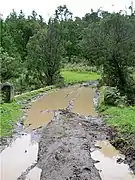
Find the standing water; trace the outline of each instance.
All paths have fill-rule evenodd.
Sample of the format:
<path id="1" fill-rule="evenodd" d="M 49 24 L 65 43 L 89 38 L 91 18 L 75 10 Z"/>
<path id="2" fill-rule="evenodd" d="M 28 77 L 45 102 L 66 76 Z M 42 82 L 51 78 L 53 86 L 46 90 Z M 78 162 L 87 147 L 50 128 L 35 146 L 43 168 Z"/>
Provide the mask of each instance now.
<path id="1" fill-rule="evenodd" d="M 135 180 L 135 176 L 133 174 L 130 170 L 128 165 L 123 163 L 123 162 L 119 164 L 117 161 L 119 158 L 124 160 L 125 157 L 108 142 L 110 141 L 100 141 L 95 145 L 100 147 L 102 148 L 94 151 L 93 151 L 91 155 L 94 160 L 98 160 L 100 162 L 95 164 L 96 168 L 100 170 L 100 175 L 102 179 L 103 180 Z"/>
<path id="2" fill-rule="evenodd" d="M 49 94 L 44 96 L 40 99 L 32 104 L 31 109 L 27 112 L 28 116 L 28 117 L 25 122 L 25 126 L 30 125 L 30 129 L 32 129 L 37 128 L 46 124 L 52 119 L 53 115 L 52 111 L 54 110 L 63 109 L 67 108 L 70 102 L 73 101 L 73 107 L 72 111 L 83 115 L 91 115 L 96 116 L 97 114 L 94 109 L 93 100 L 95 94 L 95 90 L 91 88 L 83 87 L 80 88 L 76 87 L 73 87 L 69 88 L 65 88 L 58 90 L 60 91 L 53 92 Z M 40 113 L 43 112 L 45 113 Z"/>
<path id="3" fill-rule="evenodd" d="M 97 114 L 94 109 L 93 99 L 95 95 L 95 90 L 91 88 L 85 87 L 76 87 L 66 88 L 61 89 L 55 92 L 50 93 L 44 96 L 32 104 L 31 108 L 27 112 L 27 118 L 25 121 L 26 128 L 28 125 L 30 130 L 32 130 L 41 126 L 46 125 L 53 117 L 53 110 L 64 109 L 70 107 L 73 112 L 88 116 L 88 115 L 97 116 Z M 16 139 L 9 147 L 2 151 L 1 156 L 1 180 L 16 180 L 21 174 L 23 172 L 34 163 L 36 163 L 38 150 L 37 135 L 34 135 L 33 132 L 29 134 L 24 134 Z M 116 163 L 116 158 L 121 157 L 121 155 L 109 144 L 105 142 L 100 143 L 101 149 L 93 152 L 92 155 L 93 159 L 99 160 L 101 162 L 95 165 L 97 168 L 102 170 L 101 174 L 102 180 L 135 180 L 135 178 L 132 174 L 128 168 L 128 166 L 124 164 L 120 164 Z M 26 177 L 26 180 L 40 180 L 41 169 L 34 167 L 28 174 Z"/>
<path id="4" fill-rule="evenodd" d="M 0 166 L 1 172 L 1 180 L 17 180 L 17 179 L 21 174 L 24 171 L 30 166 L 34 163 L 36 163 L 37 156 L 38 150 L 38 144 L 36 140 L 34 138 L 33 140 L 32 134 L 23 134 L 22 136 L 18 138 L 8 147 L 4 150 L 2 151 L 1 156 L 1 168 Z"/>

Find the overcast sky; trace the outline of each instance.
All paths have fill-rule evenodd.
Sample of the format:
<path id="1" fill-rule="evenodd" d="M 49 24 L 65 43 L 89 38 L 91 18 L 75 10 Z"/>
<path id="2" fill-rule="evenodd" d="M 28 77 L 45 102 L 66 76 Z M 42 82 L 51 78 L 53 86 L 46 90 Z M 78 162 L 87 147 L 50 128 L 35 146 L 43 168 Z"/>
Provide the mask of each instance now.
<path id="1" fill-rule="evenodd" d="M 95 11 L 96 10 L 101 7 L 105 10 L 111 11 L 118 11 L 122 9 L 125 9 L 129 7 L 131 3 L 131 0 L 0 0 L 0 13 L 2 13 L 4 18 L 9 14 L 12 10 L 13 9 L 18 12 L 19 12 L 21 8 L 25 14 L 28 15 L 34 10 L 39 14 L 41 14 L 46 21 L 50 15 L 51 16 L 54 12 L 57 7 L 57 6 L 66 4 L 68 8 L 72 13 L 73 11 L 73 15 L 76 16 L 82 17 L 83 16 L 90 11 L 92 7 Z M 135 0 L 133 0 L 134 2 L 134 6 L 135 4 Z"/>

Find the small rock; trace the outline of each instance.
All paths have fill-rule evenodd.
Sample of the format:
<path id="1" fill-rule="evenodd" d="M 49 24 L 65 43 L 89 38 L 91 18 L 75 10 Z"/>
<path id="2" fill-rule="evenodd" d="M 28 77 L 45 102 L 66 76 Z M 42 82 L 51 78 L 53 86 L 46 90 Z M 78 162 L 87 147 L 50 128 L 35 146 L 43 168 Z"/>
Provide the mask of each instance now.
<path id="1" fill-rule="evenodd" d="M 25 153 L 27 153 L 27 150 L 25 150 Z"/>
<path id="2" fill-rule="evenodd" d="M 124 160 L 122 158 L 118 158 L 117 161 L 117 163 L 121 164 Z"/>
<path id="3" fill-rule="evenodd" d="M 95 145 L 95 148 L 100 149 L 102 149 L 102 147 Z"/>
<path id="4" fill-rule="evenodd" d="M 99 163 L 100 161 L 99 160 L 95 160 L 94 163 Z"/>

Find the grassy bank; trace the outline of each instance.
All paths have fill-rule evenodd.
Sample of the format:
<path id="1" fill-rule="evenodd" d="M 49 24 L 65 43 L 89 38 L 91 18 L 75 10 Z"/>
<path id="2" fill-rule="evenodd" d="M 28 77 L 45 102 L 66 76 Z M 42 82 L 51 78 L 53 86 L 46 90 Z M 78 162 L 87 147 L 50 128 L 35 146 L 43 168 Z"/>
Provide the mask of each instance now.
<path id="1" fill-rule="evenodd" d="M 16 122 L 16 120 L 20 117 L 22 113 L 21 109 L 22 107 L 21 105 L 17 103 L 18 102 L 14 100 L 12 103 L 5 103 L 0 106 L 1 117 L 0 120 L 0 136 L 8 136 L 12 134 L 12 131 L 14 122 Z"/>
<path id="2" fill-rule="evenodd" d="M 126 133 L 131 134 L 135 134 L 135 107 L 107 107 L 107 109 L 102 113 L 106 116 L 106 120 L 108 124 L 112 126 L 117 128 L 119 132 L 128 134 Z"/>
<path id="3" fill-rule="evenodd" d="M 56 86 L 47 86 L 49 87 L 42 88 L 29 92 L 21 94 L 22 95 L 15 96 L 14 101 L 10 103 L 4 103 L 0 105 L 1 118 L 0 119 L 0 136 L 7 136 L 12 135 L 12 132 L 14 124 L 20 117 L 22 114 L 23 102 L 31 99 L 37 96 L 38 94 L 43 93 L 49 91 L 56 88 L 54 87 Z"/>
<path id="4" fill-rule="evenodd" d="M 96 80 L 100 78 L 100 75 L 95 72 L 81 72 L 67 71 L 65 70 L 61 72 L 61 74 L 64 78 L 65 84 L 74 84 L 78 83 L 85 82 L 92 80 Z"/>
<path id="5" fill-rule="evenodd" d="M 135 107 L 118 107 L 108 106 L 104 104 L 104 93 L 105 87 L 101 87 L 103 88 L 100 88 L 100 95 L 99 110 L 105 117 L 106 122 L 110 125 L 117 128 L 119 132 L 124 133 L 135 134 Z"/>

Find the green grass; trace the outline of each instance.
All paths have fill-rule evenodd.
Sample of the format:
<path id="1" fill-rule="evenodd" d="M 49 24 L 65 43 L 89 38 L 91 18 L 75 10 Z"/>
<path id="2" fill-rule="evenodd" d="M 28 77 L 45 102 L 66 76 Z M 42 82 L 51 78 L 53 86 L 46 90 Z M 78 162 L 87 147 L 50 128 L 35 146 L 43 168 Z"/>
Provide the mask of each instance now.
<path id="1" fill-rule="evenodd" d="M 102 113 L 108 117 L 106 119 L 108 124 L 112 126 L 117 128 L 119 131 L 120 132 L 122 133 L 135 134 L 135 107 L 109 107 Z"/>
<path id="2" fill-rule="evenodd" d="M 41 93 L 43 93 L 51 90 L 56 89 L 56 87 L 52 85 L 53 86 L 46 86 L 46 87 L 35 90 L 28 92 L 24 93 L 20 95 L 15 96 L 15 99 L 18 101 L 28 100 Z"/>
<path id="3" fill-rule="evenodd" d="M 104 115 L 105 115 L 105 119 L 108 124 L 112 126 L 117 128 L 120 133 L 135 134 L 135 107 L 116 107 L 108 106 L 104 104 L 104 94 L 105 86 L 102 86 L 100 89 L 100 99 L 99 106 L 98 110 Z"/>
<path id="4" fill-rule="evenodd" d="M 12 131 L 14 122 L 16 122 L 21 115 L 22 113 L 21 109 L 21 105 L 19 104 L 15 101 L 14 101 L 10 103 L 5 103 L 0 105 L 1 118 L 0 119 L 0 136 L 7 136 L 12 134 Z"/>
<path id="5" fill-rule="evenodd" d="M 86 82 L 90 80 L 96 80 L 100 78 L 100 75 L 95 72 L 80 72 L 66 71 L 62 71 L 61 74 L 64 78 L 65 83 L 68 84 L 74 84 L 82 82 Z"/>
<path id="6" fill-rule="evenodd" d="M 0 105 L 1 114 L 0 121 L 0 135 L 1 137 L 6 136 L 12 135 L 13 126 L 16 121 L 17 123 L 17 121 L 22 114 L 23 101 L 26 101 L 37 96 L 38 94 L 55 89 L 55 86 L 47 86 L 47 87 L 36 90 L 30 92 L 24 93 L 20 95 L 15 96 L 15 98 L 13 102 L 9 103 L 4 103 Z"/>

